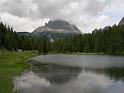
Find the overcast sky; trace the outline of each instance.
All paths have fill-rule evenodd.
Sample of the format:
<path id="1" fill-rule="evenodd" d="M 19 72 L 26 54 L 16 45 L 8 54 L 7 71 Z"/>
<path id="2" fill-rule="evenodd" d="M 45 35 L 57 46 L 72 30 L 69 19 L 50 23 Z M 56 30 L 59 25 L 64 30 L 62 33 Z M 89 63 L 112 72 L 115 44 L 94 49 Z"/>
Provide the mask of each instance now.
<path id="1" fill-rule="evenodd" d="M 15 31 L 20 32 L 24 31 L 29 32 L 31 32 L 38 27 L 44 25 L 44 23 L 50 21 L 48 20 L 57 19 L 61 19 L 66 20 L 74 24 L 83 32 L 90 32 L 96 28 L 102 28 L 108 25 L 118 24 L 118 23 L 124 15 L 124 0 L 0 0 L 0 20 L 5 23 L 13 27 Z"/>

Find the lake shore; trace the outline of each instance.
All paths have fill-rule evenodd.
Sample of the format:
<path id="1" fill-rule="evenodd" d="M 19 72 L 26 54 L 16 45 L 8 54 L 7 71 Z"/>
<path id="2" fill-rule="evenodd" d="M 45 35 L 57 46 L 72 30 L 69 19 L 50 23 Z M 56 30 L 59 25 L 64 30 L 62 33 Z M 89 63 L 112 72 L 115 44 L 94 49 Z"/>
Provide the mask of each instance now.
<path id="1" fill-rule="evenodd" d="M 100 52 L 102 53 L 98 53 L 88 52 L 90 53 L 82 52 L 76 52 L 78 53 L 74 52 L 67 52 L 63 53 L 59 52 L 50 52 L 46 54 L 46 55 L 49 54 L 63 54 L 76 55 L 122 55 L 123 57 L 124 53 L 124 52 L 120 53 L 111 54 L 107 54 Z M 41 55 L 44 55 L 44 54 L 41 53 Z"/>
<path id="2" fill-rule="evenodd" d="M 123 93 L 124 89 L 124 85 L 123 81 L 124 75 L 123 71 L 124 69 L 124 58 L 123 56 L 119 56 L 99 55 L 79 55 L 61 54 L 50 54 L 46 55 L 42 55 L 32 58 L 32 60 L 28 62 L 31 64 L 31 69 L 25 71 L 19 76 L 16 77 L 14 81 L 15 89 L 20 93 L 68 93 L 70 90 L 70 93 L 83 93 L 81 92 L 90 93 L 119 93 Z M 117 89 L 117 91 L 113 90 L 116 89 Z"/>
<path id="3" fill-rule="evenodd" d="M 15 77 L 20 74 L 20 73 L 24 71 L 24 69 L 26 69 L 30 67 L 31 66 L 27 63 L 26 62 L 27 59 L 32 57 L 36 55 L 37 54 L 32 53 L 34 52 L 28 51 L 24 51 L 22 52 L 9 52 L 5 55 L 0 55 L 0 93 L 13 93 L 13 86 L 14 88 L 13 81 L 14 77 Z"/>
<path id="4" fill-rule="evenodd" d="M 4 54 L 6 55 L 0 55 L 0 93 L 13 93 L 13 81 L 14 77 L 15 77 L 20 74 L 20 73 L 24 71 L 24 69 L 30 68 L 30 66 L 27 62 L 26 64 L 26 60 L 35 56 L 36 56 L 36 53 L 35 53 L 31 51 L 15 52 L 10 52 L 8 51 Z M 77 55 L 107 55 L 103 53 L 59 53 L 55 52 L 57 53 L 50 52 L 49 54 L 48 52 L 48 56 L 50 54 L 62 54 Z M 124 55 L 124 54 L 117 54 L 120 55 Z M 41 55 L 43 55 L 42 53 Z"/>

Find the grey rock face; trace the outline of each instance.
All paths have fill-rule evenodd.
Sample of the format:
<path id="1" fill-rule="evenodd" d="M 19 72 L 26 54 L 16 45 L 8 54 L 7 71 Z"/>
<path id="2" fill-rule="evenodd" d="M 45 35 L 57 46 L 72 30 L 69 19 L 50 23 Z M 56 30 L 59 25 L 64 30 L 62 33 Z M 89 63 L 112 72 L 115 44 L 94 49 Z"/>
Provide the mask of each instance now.
<path id="1" fill-rule="evenodd" d="M 38 35 L 47 37 L 51 39 L 55 39 L 64 38 L 66 36 L 68 36 L 74 34 L 81 34 L 81 32 L 76 26 L 69 23 L 65 21 L 61 20 L 53 20 L 55 21 L 50 21 L 47 23 L 45 23 L 45 26 L 43 26 L 39 27 L 32 32 L 33 35 Z"/>
<path id="2" fill-rule="evenodd" d="M 120 20 L 119 25 L 124 25 L 124 16 L 121 21 Z"/>
<path id="3" fill-rule="evenodd" d="M 72 25 L 65 21 L 61 20 L 57 20 L 53 21 L 49 21 L 48 24 L 45 25 L 45 26 L 50 28 L 53 29 L 60 29 L 73 32 L 77 31 L 77 32 L 81 31 L 74 25 Z"/>

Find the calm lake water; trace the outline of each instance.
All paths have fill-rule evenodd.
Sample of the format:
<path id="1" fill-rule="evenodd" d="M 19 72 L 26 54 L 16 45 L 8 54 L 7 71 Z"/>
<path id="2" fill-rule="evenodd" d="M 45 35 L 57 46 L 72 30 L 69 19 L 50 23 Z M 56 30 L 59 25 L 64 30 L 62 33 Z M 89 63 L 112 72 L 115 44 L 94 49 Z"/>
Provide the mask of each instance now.
<path id="1" fill-rule="evenodd" d="M 115 56 L 95 55 L 46 55 L 44 56 L 40 56 L 30 59 L 33 60 L 29 63 L 33 65 L 32 66 L 31 68 L 23 73 L 14 80 L 14 86 L 15 86 L 14 90 L 16 90 L 20 92 L 21 93 L 124 93 L 124 57 L 122 56 Z"/>

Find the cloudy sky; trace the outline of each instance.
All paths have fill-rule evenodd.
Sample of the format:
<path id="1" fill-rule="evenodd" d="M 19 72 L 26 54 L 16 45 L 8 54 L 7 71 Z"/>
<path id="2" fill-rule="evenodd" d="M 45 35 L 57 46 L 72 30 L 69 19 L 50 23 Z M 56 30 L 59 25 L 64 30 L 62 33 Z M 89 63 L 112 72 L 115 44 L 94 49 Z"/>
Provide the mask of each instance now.
<path id="1" fill-rule="evenodd" d="M 96 28 L 102 28 L 108 25 L 118 24 L 118 23 L 120 20 L 124 15 L 124 0 L 0 0 L 0 21 L 1 21 L 13 27 L 15 31 L 20 32 L 24 31 L 29 32 L 31 32 L 36 28 L 40 26 L 44 25 L 44 23 L 50 21 L 48 20 L 57 19 L 61 19 L 66 20 L 78 26 L 82 32 L 90 32 Z"/>

